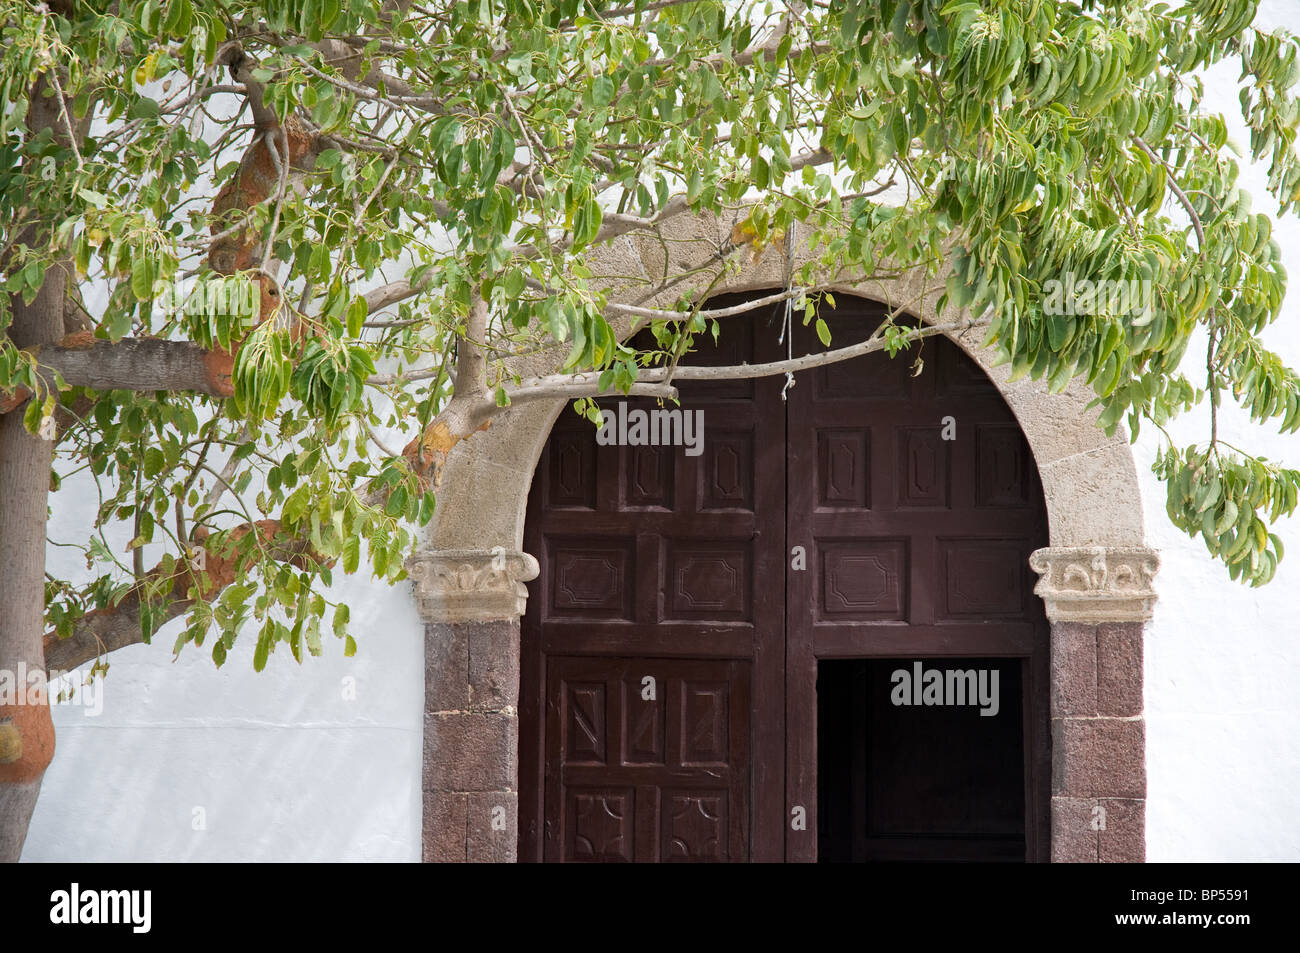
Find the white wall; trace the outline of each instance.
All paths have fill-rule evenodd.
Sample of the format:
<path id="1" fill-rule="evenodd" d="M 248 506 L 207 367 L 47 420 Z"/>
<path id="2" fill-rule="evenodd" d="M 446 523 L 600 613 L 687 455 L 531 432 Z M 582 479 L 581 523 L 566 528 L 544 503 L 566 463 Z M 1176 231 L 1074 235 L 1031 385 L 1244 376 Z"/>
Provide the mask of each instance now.
<path id="1" fill-rule="evenodd" d="M 393 588 L 351 577 L 326 594 L 349 602 L 358 649 L 354 658 L 344 658 L 341 643 L 325 634 L 324 655 L 297 664 L 282 645 L 259 675 L 251 666 L 257 630 L 245 631 L 222 669 L 217 671 L 206 650 L 187 646 L 175 663 L 170 652 L 180 622 L 170 624 L 151 646 L 134 646 L 111 655 L 102 714 L 94 717 L 89 706 L 55 705 L 56 755 L 47 773 L 22 859 L 36 861 L 416 861 L 420 853 L 420 785 L 423 682 L 423 636 L 406 583 Z M 92 509 L 62 506 L 51 535 L 89 525 Z M 195 830 L 200 807 L 206 830 Z"/>
<path id="2" fill-rule="evenodd" d="M 1148 789 L 1147 844 L 1149 861 L 1300 860 L 1300 597 L 1300 517 L 1282 521 L 1277 531 L 1288 551 L 1272 583 L 1256 591 L 1229 580 L 1221 565 L 1212 561 L 1200 543 L 1176 532 L 1164 514 L 1164 490 L 1149 470 L 1158 446 L 1154 433 L 1142 433 L 1136 448 L 1150 545 L 1161 550 L 1163 566 L 1155 582 L 1160 598 L 1146 641 L 1145 672 Z M 1273 215 L 1291 285 L 1279 320 L 1263 338 L 1292 367 L 1300 367 L 1300 222 L 1294 212 L 1276 222 L 1276 205 L 1265 193 L 1266 167 L 1243 167 L 1243 184 L 1257 198 L 1253 209 Z M 1293 467 L 1300 467 L 1300 437 L 1252 425 L 1240 413 L 1221 420 L 1220 432 L 1226 440 Z M 1235 93 L 1239 67 L 1219 70 L 1206 78 L 1208 105 L 1228 116 L 1234 140 L 1248 144 Z M 1257 24 L 1300 29 L 1295 0 L 1264 0 Z M 1177 421 L 1171 431 L 1181 445 L 1206 440 L 1206 415 L 1199 414 Z M 1203 382 L 1204 349 L 1188 351 L 1188 375 Z"/>
<path id="3" fill-rule="evenodd" d="M 252 635 L 247 633 L 220 672 L 204 651 L 188 647 L 174 663 L 169 649 L 178 625 L 172 624 L 150 645 L 114 653 L 101 716 L 88 718 L 80 706 L 55 706 L 57 748 L 29 834 L 23 860 L 417 860 L 420 852 L 420 786 L 423 637 L 408 590 L 348 578 L 330 596 L 348 600 L 360 649 L 352 660 L 327 636 L 325 657 L 297 665 L 282 647 L 259 676 L 251 669 Z M 1163 552 L 1156 615 L 1147 633 L 1145 667 L 1148 790 L 1147 841 L 1150 861 L 1300 860 L 1300 520 L 1285 521 L 1279 530 L 1289 553 L 1272 584 L 1258 591 L 1233 583 L 1197 542 L 1177 533 L 1164 517 L 1164 491 L 1149 469 L 1159 444 L 1149 430 L 1135 445 L 1150 544 Z M 1224 438 L 1300 467 L 1300 438 L 1249 425 L 1240 414 L 1220 423 Z M 1280 321 L 1265 338 L 1293 366 L 1300 366 L 1300 288 L 1292 287 Z M 58 494 L 51 536 L 78 539 L 94 512 L 87 498 Z M 1292 282 L 1300 282 L 1300 223 L 1293 215 L 1277 225 Z M 1236 116 L 1234 70 L 1208 82 L 1211 106 Z M 1203 415 L 1192 415 L 1170 428 L 1181 444 L 1202 440 L 1207 432 Z M 1261 6 L 1261 23 L 1282 24 L 1293 0 L 1273 0 Z M 54 549 L 51 571 L 76 572 L 74 559 Z M 1263 196 L 1264 170 L 1246 169 L 1247 187 Z M 356 700 L 344 700 L 345 678 L 355 679 Z M 206 830 L 195 830 L 196 807 L 204 809 Z"/>

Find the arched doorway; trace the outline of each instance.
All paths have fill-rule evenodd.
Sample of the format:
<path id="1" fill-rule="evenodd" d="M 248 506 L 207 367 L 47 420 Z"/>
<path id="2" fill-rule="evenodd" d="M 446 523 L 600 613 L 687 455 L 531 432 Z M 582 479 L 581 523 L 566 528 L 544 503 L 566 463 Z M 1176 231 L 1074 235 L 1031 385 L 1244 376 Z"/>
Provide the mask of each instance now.
<path id="1" fill-rule="evenodd" d="M 521 628 L 519 731 L 519 858 L 523 860 L 1045 860 L 1049 849 L 1048 627 L 1028 556 L 1049 542 L 1043 493 L 1028 443 L 994 383 L 953 342 L 934 337 L 893 361 L 879 353 L 802 373 L 782 400 L 783 378 L 683 383 L 678 446 L 650 443 L 653 401 L 605 401 L 621 426 L 613 444 L 602 445 L 592 425 L 566 410 L 555 423 L 532 480 L 522 547 L 540 562 Z M 726 320 L 720 342 L 694 355 L 694 362 L 731 365 L 780 359 L 780 309 Z M 870 334 L 883 314 L 878 305 L 840 296 L 838 310 L 826 314 L 836 349 Z M 795 326 L 795 354 L 823 349 L 810 328 Z M 702 440 L 691 443 L 686 421 L 702 414 Z"/>

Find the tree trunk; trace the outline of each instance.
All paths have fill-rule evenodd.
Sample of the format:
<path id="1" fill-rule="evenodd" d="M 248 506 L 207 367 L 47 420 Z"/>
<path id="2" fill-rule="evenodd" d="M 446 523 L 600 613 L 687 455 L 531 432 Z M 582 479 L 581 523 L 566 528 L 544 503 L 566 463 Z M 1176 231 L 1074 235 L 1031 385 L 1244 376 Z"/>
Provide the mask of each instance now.
<path id="1" fill-rule="evenodd" d="M 0 559 L 0 678 L 7 678 L 14 687 L 13 697 L 0 700 L 0 861 L 13 862 L 19 859 L 45 770 L 53 756 L 54 734 L 45 687 L 43 647 L 46 502 L 53 444 L 25 431 L 21 411 L 0 416 Z"/>
<path id="2" fill-rule="evenodd" d="M 47 505 L 54 444 L 24 429 L 22 408 L 0 416 L 0 679 L 13 686 L 14 692 L 0 695 L 0 861 L 16 862 L 22 851 L 43 775 L 54 754 L 54 734 L 45 682 L 43 643 Z M 42 287 L 31 303 L 26 305 L 18 294 L 11 297 L 12 322 L 7 334 L 19 348 L 51 344 L 64 336 L 64 307 L 71 268 L 70 262 L 48 266 Z M 33 134 L 46 127 L 58 132 L 59 95 L 43 96 L 46 84 L 43 77 L 33 84 L 28 125 Z M 20 237 L 30 248 L 43 246 L 49 233 L 32 227 Z"/>

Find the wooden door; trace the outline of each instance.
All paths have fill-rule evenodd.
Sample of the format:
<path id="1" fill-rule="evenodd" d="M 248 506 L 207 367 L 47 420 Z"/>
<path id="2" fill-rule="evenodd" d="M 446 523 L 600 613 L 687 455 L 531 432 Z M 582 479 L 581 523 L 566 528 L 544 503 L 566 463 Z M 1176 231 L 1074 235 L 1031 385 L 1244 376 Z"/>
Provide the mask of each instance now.
<path id="1" fill-rule="evenodd" d="M 542 572 L 532 585 L 521 633 L 520 859 L 553 861 L 731 861 L 780 859 L 783 756 L 785 422 L 778 391 L 766 381 L 682 383 L 682 410 L 703 412 L 703 440 L 695 457 L 679 446 L 600 446 L 593 425 L 567 409 L 557 421 L 533 479 L 524 548 L 538 557 Z M 767 359 L 772 342 L 759 323 L 740 321 L 719 342 L 692 356 L 692 362 L 733 364 Z M 625 400 L 628 410 L 655 410 L 654 400 Z M 602 405 L 613 414 L 620 400 Z"/>
<path id="2" fill-rule="evenodd" d="M 526 861 L 816 860 L 818 852 L 818 663 L 835 659 L 982 657 L 1020 660 L 1025 857 L 1043 859 L 1047 843 L 1046 625 L 1026 560 L 1046 540 L 1041 491 L 1024 436 L 992 383 L 957 347 L 939 338 L 894 361 L 877 354 L 803 373 L 782 401 L 783 377 L 679 385 L 684 410 L 705 412 L 701 455 L 666 446 L 600 446 L 593 426 L 567 409 L 557 421 L 538 465 L 529 499 L 524 548 L 540 560 L 521 630 L 519 858 Z M 718 364 L 756 363 L 784 358 L 777 308 L 725 321 L 720 345 L 706 345 L 690 362 Z M 881 815 L 884 777 L 858 773 L 857 789 L 877 793 L 850 836 L 860 859 L 881 824 L 914 843 L 900 855 L 925 856 L 924 840 L 955 843 L 952 832 L 910 829 L 906 819 Z M 858 339 L 880 323 L 879 307 L 851 299 L 829 316 L 836 348 Z M 821 350 L 811 328 L 795 328 L 795 354 Z M 653 400 L 624 400 L 628 409 L 653 409 Z M 955 440 L 943 439 L 946 416 L 954 417 Z"/>
<path id="3" fill-rule="evenodd" d="M 564 813 L 551 818 L 544 852 L 547 860 L 584 861 L 739 861 L 748 858 L 749 802 L 750 662 L 736 660 L 651 658 L 571 657 L 552 658 L 547 673 L 547 762 L 556 769 L 546 777 L 546 800 Z"/>
<path id="4" fill-rule="evenodd" d="M 930 666 L 998 668 L 1008 700 L 994 719 L 943 708 L 890 708 L 888 682 L 862 679 L 852 708 L 835 716 L 848 719 L 855 740 L 842 750 L 854 757 L 851 852 L 856 859 L 886 860 L 1047 859 L 1050 744 L 1047 709 L 1048 626 L 1028 562 L 1030 553 L 1048 543 L 1045 507 L 1032 454 L 1017 422 L 989 377 L 951 341 L 934 336 L 892 360 L 882 353 L 816 369 L 788 393 L 788 544 L 805 547 L 807 570 L 790 572 L 787 594 L 787 801 L 808 809 L 808 832 L 788 832 L 787 859 L 814 861 L 819 853 L 812 816 L 818 807 L 818 667 L 831 659 L 892 659 L 886 670 L 923 659 Z M 878 323 L 880 311 L 865 304 L 828 317 L 833 349 L 861 341 Z M 797 353 L 822 350 L 809 328 L 800 328 L 795 339 Z M 1007 804 L 1005 790 L 1018 782 L 1019 803 Z M 1004 767 L 1012 741 L 1019 763 Z M 881 741 L 907 739 L 886 750 Z"/>

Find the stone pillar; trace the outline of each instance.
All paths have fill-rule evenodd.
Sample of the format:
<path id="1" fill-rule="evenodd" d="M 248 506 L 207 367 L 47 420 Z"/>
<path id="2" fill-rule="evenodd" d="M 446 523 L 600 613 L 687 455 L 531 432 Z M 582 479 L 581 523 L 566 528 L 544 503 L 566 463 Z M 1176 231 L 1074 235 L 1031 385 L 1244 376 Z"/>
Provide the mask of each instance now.
<path id="1" fill-rule="evenodd" d="M 1052 862 L 1141 862 L 1145 860 L 1145 728 L 1143 712 L 1143 629 L 1156 597 L 1151 584 L 1159 564 L 1156 552 L 1145 548 L 1045 548 L 1032 554 L 1029 565 L 1042 576 L 1034 591 L 1043 598 L 1051 625 L 1052 835 Z"/>
<path id="2" fill-rule="evenodd" d="M 425 625 L 425 700 L 423 770 L 423 859 L 427 862 L 512 862 L 516 861 L 518 749 L 519 623 L 528 595 L 523 583 L 536 577 L 539 565 L 531 555 L 499 549 L 491 551 L 445 551 L 417 554 L 408 564 L 420 615 Z"/>

